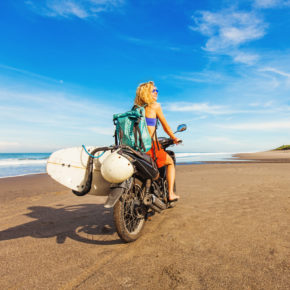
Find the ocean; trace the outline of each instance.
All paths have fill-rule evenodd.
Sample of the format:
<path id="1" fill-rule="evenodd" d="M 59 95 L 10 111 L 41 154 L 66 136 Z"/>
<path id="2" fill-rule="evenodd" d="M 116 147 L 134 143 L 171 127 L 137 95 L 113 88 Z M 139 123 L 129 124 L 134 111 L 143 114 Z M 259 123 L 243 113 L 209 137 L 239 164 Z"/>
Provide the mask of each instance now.
<path id="1" fill-rule="evenodd" d="M 0 178 L 6 177 L 19 176 L 23 175 L 32 174 L 42 173 L 46 172 L 46 161 L 51 153 L 0 153 Z"/>
<path id="2" fill-rule="evenodd" d="M 46 173 L 46 161 L 51 153 L 0 153 L 0 178 L 7 177 L 19 176 L 31 174 Z M 200 164 L 206 161 L 225 161 L 229 160 L 234 161 L 235 159 L 231 158 L 234 153 L 176 153 L 177 164 Z"/>
<path id="3" fill-rule="evenodd" d="M 192 164 L 196 164 L 205 162 L 222 161 L 241 161 L 240 159 L 236 159 L 232 156 L 238 153 L 226 153 L 222 152 L 224 153 L 176 153 L 176 158 L 177 164 L 188 164 L 186 163 Z"/>

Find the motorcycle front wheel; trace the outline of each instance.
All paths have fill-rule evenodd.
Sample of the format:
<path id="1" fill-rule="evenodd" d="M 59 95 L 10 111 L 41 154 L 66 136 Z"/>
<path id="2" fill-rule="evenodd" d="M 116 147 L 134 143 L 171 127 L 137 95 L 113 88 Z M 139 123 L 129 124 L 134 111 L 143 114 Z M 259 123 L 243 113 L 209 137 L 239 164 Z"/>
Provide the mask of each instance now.
<path id="1" fill-rule="evenodd" d="M 141 198 L 143 189 L 144 191 L 144 186 L 139 179 L 135 178 L 128 192 L 122 195 L 114 207 L 114 220 L 117 232 L 119 236 L 123 241 L 127 242 L 132 242 L 136 240 L 141 236 L 142 232 L 145 222 L 144 208 L 142 208 L 142 202 Z"/>

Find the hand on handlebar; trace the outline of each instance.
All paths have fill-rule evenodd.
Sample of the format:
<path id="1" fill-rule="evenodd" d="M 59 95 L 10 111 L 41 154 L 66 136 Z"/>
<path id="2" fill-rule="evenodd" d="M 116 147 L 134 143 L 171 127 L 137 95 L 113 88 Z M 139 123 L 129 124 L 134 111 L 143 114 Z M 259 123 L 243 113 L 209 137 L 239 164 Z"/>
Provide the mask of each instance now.
<path id="1" fill-rule="evenodd" d="M 176 139 L 173 139 L 174 144 L 178 144 L 182 143 L 182 140 L 178 138 L 174 138 Z"/>

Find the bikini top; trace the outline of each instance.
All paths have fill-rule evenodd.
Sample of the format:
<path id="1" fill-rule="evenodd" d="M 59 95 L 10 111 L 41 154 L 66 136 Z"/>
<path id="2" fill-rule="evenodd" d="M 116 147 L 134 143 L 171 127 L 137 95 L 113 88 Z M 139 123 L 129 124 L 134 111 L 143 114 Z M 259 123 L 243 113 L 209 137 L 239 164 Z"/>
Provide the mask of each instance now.
<path id="1" fill-rule="evenodd" d="M 149 118 L 145 117 L 147 125 L 148 126 L 155 126 L 156 124 L 156 120 L 158 119 L 154 118 Z"/>

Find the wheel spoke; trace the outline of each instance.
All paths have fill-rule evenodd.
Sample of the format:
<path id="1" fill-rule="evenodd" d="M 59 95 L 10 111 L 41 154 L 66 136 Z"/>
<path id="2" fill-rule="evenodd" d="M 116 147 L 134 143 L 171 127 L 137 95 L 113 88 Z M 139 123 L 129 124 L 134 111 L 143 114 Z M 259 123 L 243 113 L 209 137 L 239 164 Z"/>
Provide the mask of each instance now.
<path id="1" fill-rule="evenodd" d="M 135 211 L 135 207 L 141 202 L 135 202 L 135 201 L 141 193 L 141 189 L 140 187 L 135 185 L 133 189 L 124 197 L 124 218 L 126 227 L 129 232 L 133 232 L 138 226 L 140 222 L 140 219 Z"/>

